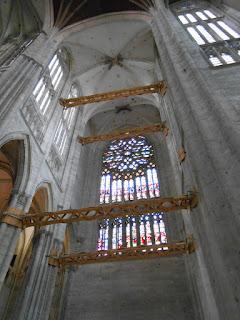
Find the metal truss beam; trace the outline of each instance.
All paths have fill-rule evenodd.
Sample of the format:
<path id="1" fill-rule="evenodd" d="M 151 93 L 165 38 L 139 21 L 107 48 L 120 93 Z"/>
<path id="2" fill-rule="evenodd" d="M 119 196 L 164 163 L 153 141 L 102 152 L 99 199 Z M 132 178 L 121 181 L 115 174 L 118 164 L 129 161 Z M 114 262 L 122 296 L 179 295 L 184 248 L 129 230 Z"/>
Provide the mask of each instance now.
<path id="1" fill-rule="evenodd" d="M 87 104 L 95 103 L 99 102 L 115 100 L 117 99 L 146 94 L 158 93 L 162 95 L 162 96 L 166 93 L 167 87 L 165 82 L 163 81 L 162 81 L 158 83 L 145 86 L 138 87 L 134 87 L 129 89 L 125 89 L 114 91 L 104 93 L 96 94 L 88 96 L 84 96 L 76 98 L 70 98 L 66 99 L 62 98 L 59 99 L 59 102 L 63 107 L 68 108 L 80 106 Z"/>
<path id="2" fill-rule="evenodd" d="M 67 255 L 57 256 L 50 255 L 48 261 L 49 265 L 59 267 L 63 267 L 75 265 L 79 265 L 108 262 L 113 262 L 131 260 L 148 259 L 150 258 L 167 257 L 193 253 L 195 250 L 195 245 L 192 236 L 183 241 L 172 243 L 166 243 L 158 245 L 145 246 L 141 246 L 129 248 L 124 248 L 112 250 L 107 250 L 91 252 L 86 252 L 74 253 Z"/>
<path id="3" fill-rule="evenodd" d="M 197 197 L 195 193 L 192 194 L 175 197 L 146 199 L 146 200 L 131 201 L 123 203 L 116 203 L 72 210 L 72 209 L 60 211 L 31 214 L 27 214 L 15 217 L 17 222 L 17 225 L 15 222 L 11 223 L 15 216 L 11 214 L 11 220 L 9 222 L 9 215 L 3 215 L 0 221 L 19 227 L 26 228 L 32 226 L 38 227 L 55 224 L 66 223 L 72 223 L 82 221 L 102 220 L 108 218 L 114 218 L 132 216 L 139 216 L 139 215 L 157 212 L 174 212 L 183 209 L 194 208 L 197 204 Z"/>
<path id="4" fill-rule="evenodd" d="M 166 137 L 170 129 L 166 126 L 166 122 L 156 124 L 142 127 L 138 127 L 124 130 L 125 131 L 117 131 L 112 133 L 100 135 L 96 136 L 78 137 L 79 141 L 82 145 L 93 143 L 95 142 L 106 141 L 117 139 L 121 139 L 134 137 L 143 134 L 147 134 L 157 132 L 163 132 Z"/>

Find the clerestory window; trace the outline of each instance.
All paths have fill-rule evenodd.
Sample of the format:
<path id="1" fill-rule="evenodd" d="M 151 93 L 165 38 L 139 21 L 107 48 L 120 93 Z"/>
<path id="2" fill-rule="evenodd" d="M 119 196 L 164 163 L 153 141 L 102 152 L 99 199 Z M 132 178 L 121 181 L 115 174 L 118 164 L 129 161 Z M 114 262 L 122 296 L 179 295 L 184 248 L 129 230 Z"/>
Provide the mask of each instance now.
<path id="1" fill-rule="evenodd" d="M 144 136 L 137 137 L 112 141 L 108 146 L 103 155 L 103 163 L 100 190 L 100 203 L 104 204 L 152 198 L 160 196 L 159 181 L 154 156 L 153 147 Z M 165 243 L 167 242 L 164 218 L 162 212 L 158 212 L 136 217 L 130 216 L 125 218 L 111 219 L 105 219 L 99 223 L 99 227 L 98 250 L 117 249 L 124 247 L 134 247 L 142 245 L 151 245 Z"/>
<path id="2" fill-rule="evenodd" d="M 204 2 L 198 3 L 191 1 L 185 1 L 172 7 L 180 22 L 193 39 L 197 42 L 208 61 L 211 66 L 216 67 L 233 64 L 240 62 L 240 33 L 236 30 L 235 26 L 230 25 L 228 21 L 225 21 L 225 17 L 217 12 L 211 7 L 207 6 Z"/>
<path id="3" fill-rule="evenodd" d="M 33 96 L 36 104 L 37 105 L 40 112 L 43 116 L 46 115 L 49 108 L 54 95 L 59 89 L 60 84 L 63 77 L 63 67 L 60 58 L 61 54 L 61 50 L 59 50 L 53 57 L 50 62 L 45 72 L 43 77 L 39 80 L 33 92 Z"/>
<path id="4" fill-rule="evenodd" d="M 54 138 L 54 143 L 60 155 L 63 156 L 67 143 L 68 139 L 70 136 L 72 125 L 73 125 L 76 114 L 76 108 L 70 108 L 65 110 L 63 110 L 61 118 L 58 124 L 56 132 Z M 71 87 L 68 97 L 69 98 L 76 98 L 78 95 L 78 89 L 77 87 L 74 83 Z"/>

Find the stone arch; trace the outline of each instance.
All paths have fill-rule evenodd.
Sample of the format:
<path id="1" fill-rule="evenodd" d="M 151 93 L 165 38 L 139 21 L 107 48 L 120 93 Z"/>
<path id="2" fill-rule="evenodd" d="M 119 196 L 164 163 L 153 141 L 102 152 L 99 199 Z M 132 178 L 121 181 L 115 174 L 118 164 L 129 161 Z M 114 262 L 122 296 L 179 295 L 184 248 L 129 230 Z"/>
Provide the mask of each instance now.
<path id="1" fill-rule="evenodd" d="M 30 144 L 28 136 L 21 134 L 12 134 L 0 139 L 0 169 L 2 178 L 6 177 L 7 180 L 5 182 L 4 187 L 7 194 L 5 197 L 7 196 L 8 201 L 4 203 L 1 207 L 1 209 L 6 209 L 6 207 L 12 199 L 15 194 L 24 193 L 26 188 L 27 183 L 29 179 L 30 171 Z"/>
<path id="2" fill-rule="evenodd" d="M 4 311 L 5 318 L 8 318 L 9 315 L 15 307 L 15 303 L 20 299 L 20 290 L 23 288 L 24 282 L 27 278 L 25 276 L 31 261 L 35 253 L 34 246 L 34 238 L 37 234 L 38 230 L 34 227 L 30 227 L 23 230 L 20 234 L 18 238 L 15 250 L 5 279 L 5 283 L 4 289 L 6 293 L 5 299 L 5 305 L 6 307 Z M 41 182 L 37 187 L 34 195 L 29 209 L 29 213 L 39 212 L 40 211 L 42 212 L 52 210 L 52 193 L 50 184 L 47 182 Z M 12 299 L 13 296 L 15 296 L 16 300 Z"/>
<path id="3" fill-rule="evenodd" d="M 35 227 L 30 227 L 23 230 L 20 235 L 16 247 L 15 253 L 13 257 L 12 264 L 9 271 L 11 273 L 19 278 L 22 278 L 29 263 L 29 260 L 31 256 L 32 250 L 32 242 L 33 238 L 37 231 Z M 38 184 L 35 193 L 32 199 L 30 207 L 28 212 L 30 213 L 43 212 L 48 211 L 52 209 L 52 196 L 51 189 L 49 184 L 45 182 Z"/>
<path id="4" fill-rule="evenodd" d="M 142 21 L 146 23 L 146 25 L 150 25 L 152 19 L 150 14 L 146 12 L 130 11 L 129 12 L 125 11 L 126 12 L 119 12 L 103 14 L 99 16 L 93 18 L 89 18 L 84 20 L 65 27 L 60 31 L 58 32 L 57 36 L 56 36 L 59 42 L 63 41 L 68 38 L 71 34 L 78 32 L 86 28 L 88 28 L 100 23 L 113 19 L 117 21 L 122 20 L 128 21 L 131 20 L 138 20 Z"/>
<path id="5" fill-rule="evenodd" d="M 33 200 L 38 194 L 40 195 L 41 193 L 41 200 L 39 199 L 41 201 L 41 205 L 40 210 L 43 211 L 51 211 L 53 208 L 53 197 L 52 188 L 50 182 L 46 181 L 41 181 L 37 186 L 35 190 L 35 195 L 34 193 Z M 29 213 L 31 209 L 31 205 L 29 211 Z"/>

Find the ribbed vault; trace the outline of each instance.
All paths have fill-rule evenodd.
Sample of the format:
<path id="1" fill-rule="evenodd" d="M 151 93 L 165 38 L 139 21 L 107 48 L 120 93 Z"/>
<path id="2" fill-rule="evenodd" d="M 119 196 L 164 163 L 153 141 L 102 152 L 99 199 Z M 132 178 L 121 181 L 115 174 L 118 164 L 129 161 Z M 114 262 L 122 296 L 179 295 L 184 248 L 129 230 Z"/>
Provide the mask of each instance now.
<path id="1" fill-rule="evenodd" d="M 38 13 L 45 7 L 41 6 L 35 7 L 31 1 L 32 0 L 7 0 L 5 1 L 0 1 L 0 42 L 8 39 L 17 38 L 26 38 L 37 33 L 41 31 L 42 23 Z"/>

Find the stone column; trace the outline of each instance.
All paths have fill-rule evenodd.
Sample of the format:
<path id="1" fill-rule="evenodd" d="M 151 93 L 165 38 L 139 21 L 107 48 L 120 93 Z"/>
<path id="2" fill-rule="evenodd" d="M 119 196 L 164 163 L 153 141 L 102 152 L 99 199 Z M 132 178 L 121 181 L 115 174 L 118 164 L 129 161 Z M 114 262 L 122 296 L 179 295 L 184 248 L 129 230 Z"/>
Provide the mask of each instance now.
<path id="1" fill-rule="evenodd" d="M 18 107 L 21 106 L 26 99 L 32 91 L 43 69 L 47 64 L 49 62 L 49 58 L 53 53 L 56 48 L 57 44 L 52 41 L 52 35 L 48 35 L 48 36 L 43 33 L 41 33 L 26 49 L 12 64 L 10 68 L 1 75 L 0 86 L 0 115 L 1 123 L 3 122 L 9 112 Z"/>
<path id="2" fill-rule="evenodd" d="M 48 319 L 50 312 L 53 318 L 57 307 L 55 304 L 56 297 L 60 300 L 61 292 L 56 293 L 55 290 L 62 290 L 62 287 L 55 287 L 58 280 L 58 268 L 48 265 L 48 259 L 47 257 L 54 248 L 57 252 L 62 252 L 65 233 L 66 225 L 62 224 L 60 225 L 50 226 L 41 229 L 34 240 L 34 244 L 32 257 L 30 265 L 28 269 L 24 283 L 22 298 L 18 303 L 20 310 L 19 320 L 23 320 L 34 319 L 38 320 L 43 319 Z M 67 163 L 62 184 L 64 189 L 64 194 L 59 205 L 66 209 L 70 207 L 70 202 L 75 181 L 80 148 L 76 149 L 78 146 L 77 138 L 82 121 L 80 115 L 74 131 L 74 137 L 69 153 L 68 159 L 70 159 Z"/>
<path id="3" fill-rule="evenodd" d="M 234 109 L 229 106 L 228 112 L 224 111 L 224 106 L 209 88 L 206 81 L 177 35 L 177 29 L 174 30 L 175 17 L 166 8 L 163 2 L 159 0 L 157 10 L 152 10 L 153 19 L 152 27 L 160 58 L 160 65 L 164 78 L 168 84 L 168 97 L 173 103 L 168 113 L 173 114 L 183 131 L 185 139 L 185 148 L 187 152 L 187 160 L 184 164 L 184 186 L 185 192 L 195 186 L 199 194 L 199 206 L 191 212 L 188 228 L 193 230 L 198 243 L 198 251 L 196 257 L 196 263 L 192 263 L 192 267 L 200 270 L 198 274 L 198 289 L 205 319 L 237 319 L 240 311 L 239 301 L 240 295 L 240 288 L 236 285 L 239 281 L 239 217 L 236 209 L 239 205 L 239 197 L 240 181 L 236 177 L 236 173 L 240 171 L 239 162 L 239 135 L 237 135 L 236 124 L 233 120 L 240 118 L 236 114 Z"/>
<path id="4" fill-rule="evenodd" d="M 21 302 L 20 308 L 19 320 L 47 319 L 49 315 L 55 284 L 58 268 L 48 265 L 48 257 L 53 247 L 58 251 L 62 251 L 62 241 L 56 238 L 56 229 L 64 227 L 62 226 L 49 226 L 39 231 L 34 240 L 32 257 L 30 265 L 26 276 L 25 283 L 22 294 L 23 298 Z"/>
<path id="5" fill-rule="evenodd" d="M 0 223 L 0 241 L 1 245 L 0 256 L 0 292 L 2 287 L 6 274 L 8 270 L 16 248 L 17 243 L 21 230 L 22 229 L 12 226 L 5 223 Z M 29 205 L 30 197 L 22 193 L 18 194 L 15 194 L 9 205 L 9 207 L 5 213 L 10 214 L 17 214 L 21 215 L 21 213 L 25 211 L 26 207 Z"/>

